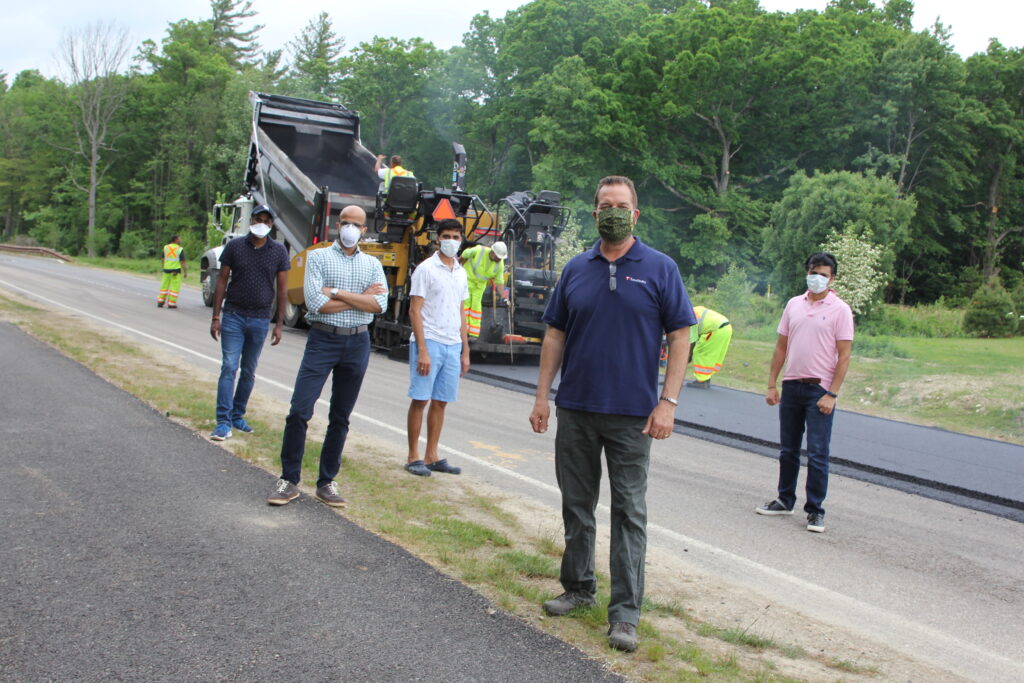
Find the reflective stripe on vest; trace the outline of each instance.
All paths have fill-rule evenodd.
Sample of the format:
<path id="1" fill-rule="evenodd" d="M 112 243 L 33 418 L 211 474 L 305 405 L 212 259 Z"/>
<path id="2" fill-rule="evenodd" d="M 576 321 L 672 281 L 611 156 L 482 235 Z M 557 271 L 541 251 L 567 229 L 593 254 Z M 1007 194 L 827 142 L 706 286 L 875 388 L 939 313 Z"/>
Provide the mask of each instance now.
<path id="1" fill-rule="evenodd" d="M 482 280 L 499 279 L 499 274 L 503 273 L 503 259 L 496 262 L 490 260 L 491 249 L 489 247 L 480 246 L 469 249 L 472 253 L 466 263 L 470 266 L 469 273 L 470 277 L 477 280 Z M 489 266 L 489 273 L 485 266 Z"/>
<path id="2" fill-rule="evenodd" d="M 181 265 L 180 260 L 182 248 L 178 243 L 171 243 L 164 246 L 163 251 L 164 256 L 163 267 L 166 270 L 180 269 Z"/>

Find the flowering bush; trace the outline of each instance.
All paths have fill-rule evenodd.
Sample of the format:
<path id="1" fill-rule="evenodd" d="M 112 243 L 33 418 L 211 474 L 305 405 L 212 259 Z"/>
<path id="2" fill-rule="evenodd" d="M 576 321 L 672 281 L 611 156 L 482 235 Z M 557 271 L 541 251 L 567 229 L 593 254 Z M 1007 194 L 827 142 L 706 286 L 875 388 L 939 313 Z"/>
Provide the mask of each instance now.
<path id="1" fill-rule="evenodd" d="M 872 307 L 881 302 L 883 289 L 889 279 L 881 270 L 883 249 L 872 241 L 873 234 L 867 230 L 858 235 L 849 225 L 842 235 L 833 230 L 824 244 L 821 245 L 821 250 L 833 254 L 839 264 L 838 271 L 833 287 L 841 298 L 850 305 L 855 315 L 860 316 L 870 311 Z"/>

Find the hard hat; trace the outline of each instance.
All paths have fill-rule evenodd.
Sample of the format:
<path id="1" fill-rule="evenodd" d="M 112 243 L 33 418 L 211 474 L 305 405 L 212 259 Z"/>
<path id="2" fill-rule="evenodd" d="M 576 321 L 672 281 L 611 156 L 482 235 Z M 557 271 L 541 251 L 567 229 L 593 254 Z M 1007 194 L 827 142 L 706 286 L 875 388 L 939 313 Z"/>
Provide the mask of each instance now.
<path id="1" fill-rule="evenodd" d="M 492 243 L 491 248 L 492 252 L 500 259 L 506 259 L 508 251 L 505 243 L 500 241 Z"/>
<path id="2" fill-rule="evenodd" d="M 276 219 L 276 216 L 272 209 L 267 205 L 260 204 L 252 209 L 251 215 L 255 217 L 257 215 L 261 213 L 266 213 L 270 215 L 272 219 Z"/>

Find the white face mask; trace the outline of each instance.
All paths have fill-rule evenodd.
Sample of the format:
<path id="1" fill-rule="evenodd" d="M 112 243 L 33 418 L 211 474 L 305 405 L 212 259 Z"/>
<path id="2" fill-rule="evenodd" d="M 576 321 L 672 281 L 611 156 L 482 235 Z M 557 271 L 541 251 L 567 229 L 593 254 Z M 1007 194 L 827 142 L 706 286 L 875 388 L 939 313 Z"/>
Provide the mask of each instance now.
<path id="1" fill-rule="evenodd" d="M 446 257 L 451 258 L 455 256 L 458 252 L 459 247 L 461 243 L 461 240 L 453 239 L 441 239 L 439 248 L 442 254 Z"/>
<path id="2" fill-rule="evenodd" d="M 359 241 L 362 232 L 360 226 L 348 223 L 347 224 L 343 224 L 339 232 L 339 238 L 343 247 L 348 248 L 354 247 Z"/>
<path id="3" fill-rule="evenodd" d="M 807 287 L 812 293 L 819 294 L 823 292 L 827 289 L 830 278 L 826 276 L 818 274 L 808 274 L 806 278 Z"/>
<path id="4" fill-rule="evenodd" d="M 255 222 L 250 225 L 249 232 L 258 238 L 265 238 L 270 232 L 271 226 L 267 224 L 258 222 Z"/>

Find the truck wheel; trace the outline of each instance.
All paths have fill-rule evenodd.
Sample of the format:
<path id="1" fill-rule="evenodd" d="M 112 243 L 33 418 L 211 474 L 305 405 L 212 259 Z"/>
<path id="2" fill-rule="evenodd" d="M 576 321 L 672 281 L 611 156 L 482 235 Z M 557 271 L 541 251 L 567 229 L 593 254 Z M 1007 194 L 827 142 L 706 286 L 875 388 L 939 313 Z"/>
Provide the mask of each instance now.
<path id="1" fill-rule="evenodd" d="M 305 308 L 301 305 L 295 305 L 288 301 L 285 312 L 284 324 L 289 327 L 297 329 L 304 329 L 309 326 L 305 321 Z"/>
<path id="2" fill-rule="evenodd" d="M 214 298 L 216 282 L 219 273 L 213 269 L 209 269 L 201 275 L 202 282 L 201 283 L 203 302 L 208 307 L 212 307 L 214 302 Z"/>

